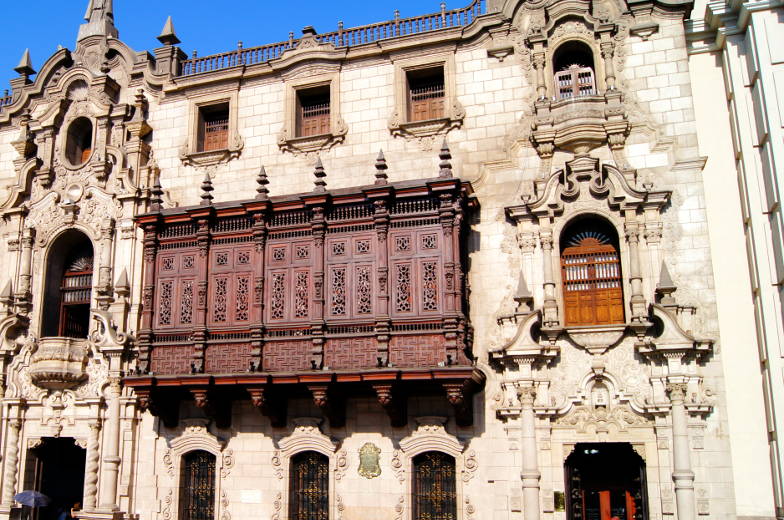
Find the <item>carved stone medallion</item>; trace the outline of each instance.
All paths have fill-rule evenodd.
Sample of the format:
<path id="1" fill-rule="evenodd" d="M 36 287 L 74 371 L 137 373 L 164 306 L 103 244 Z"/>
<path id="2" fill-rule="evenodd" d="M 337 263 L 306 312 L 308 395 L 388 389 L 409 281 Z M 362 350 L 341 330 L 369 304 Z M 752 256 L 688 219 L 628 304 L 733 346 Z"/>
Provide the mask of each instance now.
<path id="1" fill-rule="evenodd" d="M 379 462 L 380 448 L 371 443 L 366 443 L 359 449 L 359 466 L 358 473 L 362 476 L 369 479 L 375 478 L 381 474 L 381 470 Z"/>

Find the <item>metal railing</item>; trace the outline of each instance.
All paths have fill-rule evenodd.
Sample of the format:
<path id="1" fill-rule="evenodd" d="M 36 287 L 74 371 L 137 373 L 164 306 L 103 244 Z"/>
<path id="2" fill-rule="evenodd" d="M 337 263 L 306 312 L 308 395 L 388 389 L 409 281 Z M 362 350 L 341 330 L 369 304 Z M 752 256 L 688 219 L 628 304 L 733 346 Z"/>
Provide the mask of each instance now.
<path id="1" fill-rule="evenodd" d="M 479 16 L 486 13 L 486 0 L 473 0 L 468 6 L 447 11 L 442 1 L 441 12 L 407 18 L 399 18 L 397 10 L 393 20 L 352 28 L 344 29 L 341 21 L 337 31 L 316 35 L 316 40 L 321 43 L 331 43 L 336 47 L 350 47 L 392 38 L 469 25 Z M 251 65 L 266 62 L 280 57 L 285 50 L 295 48 L 301 39 L 294 39 L 292 33 L 289 40 L 246 49 L 240 45 L 233 51 L 201 57 L 194 55 L 191 59 L 183 61 L 180 76 L 188 76 L 230 68 L 241 65 Z"/>

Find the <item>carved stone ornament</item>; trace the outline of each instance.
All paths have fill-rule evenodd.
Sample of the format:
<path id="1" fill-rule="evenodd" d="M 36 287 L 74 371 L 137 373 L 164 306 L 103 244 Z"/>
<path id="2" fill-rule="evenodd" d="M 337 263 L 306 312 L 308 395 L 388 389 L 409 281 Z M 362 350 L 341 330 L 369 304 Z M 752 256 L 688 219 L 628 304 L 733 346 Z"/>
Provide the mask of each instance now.
<path id="1" fill-rule="evenodd" d="M 32 356 L 29 371 L 32 382 L 39 387 L 51 390 L 73 389 L 87 379 L 85 368 L 87 360 L 87 341 L 67 338 L 52 337 L 39 339 L 38 348 Z"/>
<path id="2" fill-rule="evenodd" d="M 623 338 L 627 326 L 621 325 L 596 326 L 575 328 L 568 328 L 567 331 L 571 340 L 578 345 L 584 348 L 593 355 L 599 355 L 604 353 L 609 349 L 614 346 Z"/>
<path id="3" fill-rule="evenodd" d="M 195 151 L 190 149 L 190 141 L 182 145 L 179 156 L 183 165 L 199 168 L 205 168 L 214 167 L 219 164 L 225 163 L 238 158 L 241 154 L 244 148 L 244 140 L 238 133 L 231 136 L 226 148 L 217 150 L 207 151 Z"/>
<path id="4" fill-rule="evenodd" d="M 294 418 L 293 422 L 295 426 L 293 432 L 288 436 L 280 440 L 278 444 L 282 455 L 287 458 L 301 451 L 315 451 L 327 455 L 331 455 L 336 451 L 337 445 L 327 436 L 320 431 L 321 418 Z"/>
<path id="5" fill-rule="evenodd" d="M 381 469 L 379 461 L 381 450 L 373 444 L 368 442 L 361 447 L 359 451 L 359 465 L 358 472 L 360 476 L 369 479 L 375 478 L 381 474 Z"/>
<path id="6" fill-rule="evenodd" d="M 294 155 L 301 155 L 310 156 L 320 152 L 326 151 L 339 144 L 343 143 L 348 132 L 348 127 L 342 117 L 338 117 L 336 121 L 332 124 L 329 133 L 312 136 L 300 137 L 292 136 L 292 130 L 284 126 L 278 137 L 278 146 L 281 151 L 290 153 Z"/>
<path id="7" fill-rule="evenodd" d="M 335 469 L 335 479 L 339 481 L 343 478 L 348 467 L 348 454 L 345 449 L 341 449 L 338 453 L 336 458 Z"/>
<path id="8" fill-rule="evenodd" d="M 209 431 L 207 419 L 184 419 L 180 422 L 183 425 L 179 434 L 168 442 L 171 452 L 175 460 L 183 454 L 190 451 L 199 450 L 207 451 L 222 458 L 221 453 L 225 446 L 225 441 L 219 438 Z"/>
<path id="9" fill-rule="evenodd" d="M 462 455 L 463 449 L 463 444 L 454 436 L 448 433 L 445 428 L 446 421 L 446 417 L 425 416 L 427 417 L 417 417 L 415 420 L 418 426 L 410 435 L 401 440 L 399 444 L 402 452 L 408 456 L 412 456 L 427 451 L 441 451 L 457 458 Z"/>
<path id="10" fill-rule="evenodd" d="M 589 406 L 575 406 L 570 413 L 556 421 L 557 425 L 574 427 L 578 433 L 596 433 L 602 431 L 613 432 L 626 431 L 629 427 L 643 425 L 648 426 L 649 422 L 626 405 L 621 405 L 610 408 L 596 408 Z"/>
<path id="11" fill-rule="evenodd" d="M 446 135 L 452 130 L 462 127 L 466 112 L 461 103 L 456 99 L 452 99 L 450 103 L 445 106 L 445 117 L 436 119 L 409 122 L 405 120 L 405 115 L 395 110 L 388 120 L 388 127 L 392 135 L 412 141 L 418 141 L 423 151 L 431 150 L 436 141 L 436 136 Z"/>

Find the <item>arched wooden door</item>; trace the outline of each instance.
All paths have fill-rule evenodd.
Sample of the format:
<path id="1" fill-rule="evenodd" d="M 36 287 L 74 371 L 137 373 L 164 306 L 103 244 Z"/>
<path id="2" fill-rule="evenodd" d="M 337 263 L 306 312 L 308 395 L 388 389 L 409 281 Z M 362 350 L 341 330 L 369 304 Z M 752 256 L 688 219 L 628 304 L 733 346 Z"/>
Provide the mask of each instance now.
<path id="1" fill-rule="evenodd" d="M 601 325 L 620 323 L 624 323 L 624 310 L 620 262 L 617 248 L 606 233 L 599 231 L 580 231 L 567 238 L 567 246 L 561 254 L 561 264 L 563 288 L 565 325 L 570 326 Z"/>

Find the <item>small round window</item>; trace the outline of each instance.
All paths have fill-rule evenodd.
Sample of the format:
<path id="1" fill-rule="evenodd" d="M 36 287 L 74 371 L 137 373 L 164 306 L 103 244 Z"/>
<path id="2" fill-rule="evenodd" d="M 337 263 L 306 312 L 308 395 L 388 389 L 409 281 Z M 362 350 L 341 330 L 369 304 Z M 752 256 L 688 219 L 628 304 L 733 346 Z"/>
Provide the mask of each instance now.
<path id="1" fill-rule="evenodd" d="M 84 117 L 81 117 L 74 120 L 69 127 L 67 133 L 66 156 L 67 160 L 74 166 L 83 164 L 89 159 L 92 152 L 93 126 L 90 120 Z"/>

